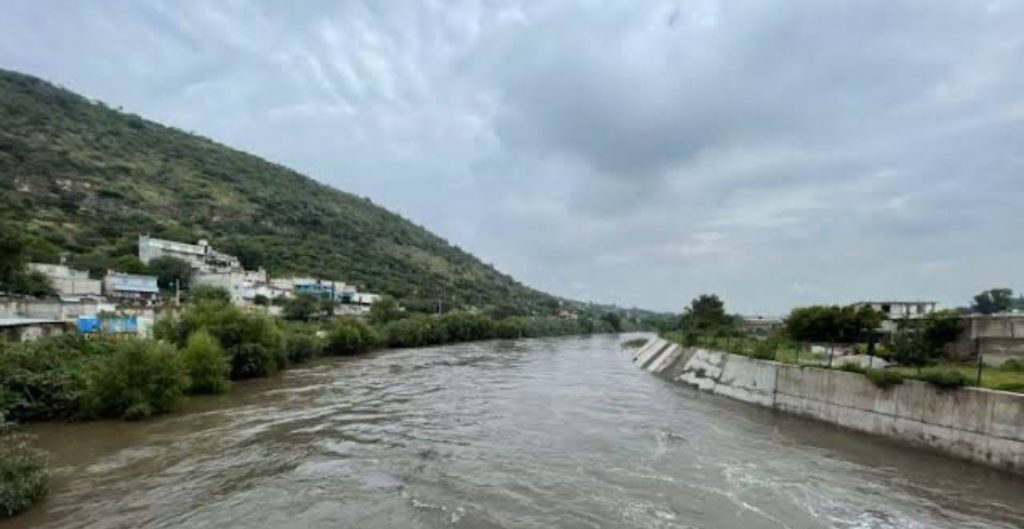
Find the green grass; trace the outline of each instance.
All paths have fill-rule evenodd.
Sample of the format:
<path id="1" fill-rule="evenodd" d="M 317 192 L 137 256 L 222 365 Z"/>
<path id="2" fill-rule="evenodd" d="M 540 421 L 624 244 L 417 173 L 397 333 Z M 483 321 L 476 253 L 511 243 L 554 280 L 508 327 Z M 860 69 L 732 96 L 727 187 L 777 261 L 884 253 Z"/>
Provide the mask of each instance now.
<path id="1" fill-rule="evenodd" d="M 981 387 L 1005 391 L 1024 393 L 1024 372 L 1000 369 L 992 366 L 985 366 L 982 371 Z M 939 367 L 958 372 L 965 377 L 970 385 L 975 385 L 977 381 L 977 364 L 944 364 Z M 891 369 L 900 373 L 909 378 L 918 378 L 927 368 L 921 370 L 911 367 L 896 367 Z"/>

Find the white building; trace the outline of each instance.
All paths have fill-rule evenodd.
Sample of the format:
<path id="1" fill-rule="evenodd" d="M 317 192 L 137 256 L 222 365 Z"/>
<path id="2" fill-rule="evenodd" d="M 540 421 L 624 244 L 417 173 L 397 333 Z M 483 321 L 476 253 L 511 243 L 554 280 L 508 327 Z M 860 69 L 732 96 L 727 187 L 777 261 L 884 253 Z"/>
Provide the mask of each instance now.
<path id="1" fill-rule="evenodd" d="M 59 295 L 63 298 L 82 297 L 96 297 L 101 295 L 102 287 L 102 281 L 90 279 L 87 271 L 72 269 L 62 264 L 58 265 L 38 263 L 29 263 L 29 269 L 45 275 Z"/>
<path id="2" fill-rule="evenodd" d="M 857 308 L 868 306 L 880 313 L 888 319 L 892 320 L 915 319 L 922 318 L 936 311 L 937 302 L 929 301 L 866 301 L 853 304 Z"/>
<path id="3" fill-rule="evenodd" d="M 884 332 L 891 333 L 898 331 L 901 325 L 907 321 L 920 319 L 936 311 L 937 302 L 931 301 L 864 301 L 852 305 L 857 308 L 867 306 L 882 314 L 885 319 L 879 329 Z"/>
<path id="4" fill-rule="evenodd" d="M 262 268 L 256 271 L 235 270 L 221 271 L 214 271 L 200 270 L 195 273 L 192 279 L 191 285 L 207 285 L 222 288 L 228 291 L 234 304 L 239 305 L 250 305 L 254 303 L 257 296 L 262 296 L 270 300 L 285 296 L 285 291 L 272 285 L 268 280 L 266 272 Z"/>
<path id="5" fill-rule="evenodd" d="M 138 242 L 138 249 L 139 259 L 147 265 L 151 260 L 161 257 L 174 257 L 190 263 L 194 269 L 209 271 L 241 270 L 241 263 L 237 257 L 213 250 L 207 240 L 200 240 L 196 245 L 154 238 L 140 234 Z"/>
<path id="6" fill-rule="evenodd" d="M 381 299 L 381 296 L 377 294 L 367 293 L 356 293 L 354 297 L 352 302 L 359 305 L 364 305 L 368 306 L 373 304 L 377 302 Z"/>

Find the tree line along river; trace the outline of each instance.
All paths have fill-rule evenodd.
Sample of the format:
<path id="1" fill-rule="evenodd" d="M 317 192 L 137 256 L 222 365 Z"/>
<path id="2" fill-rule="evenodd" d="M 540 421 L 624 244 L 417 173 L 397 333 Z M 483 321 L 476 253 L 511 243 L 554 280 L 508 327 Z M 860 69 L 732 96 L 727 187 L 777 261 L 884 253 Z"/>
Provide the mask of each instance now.
<path id="1" fill-rule="evenodd" d="M 939 528 L 1024 528 L 1024 479 L 887 441 L 670 385 L 634 367 L 620 347 L 622 336 L 602 336 L 480 342 L 431 348 L 386 351 L 363 357 L 326 359 L 271 379 L 239 383 L 229 395 L 192 400 L 175 415 L 139 423 L 36 424 L 27 428 L 50 453 L 52 493 L 38 508 L 0 524 L 0 529 L 104 527 L 413 528 Z"/>

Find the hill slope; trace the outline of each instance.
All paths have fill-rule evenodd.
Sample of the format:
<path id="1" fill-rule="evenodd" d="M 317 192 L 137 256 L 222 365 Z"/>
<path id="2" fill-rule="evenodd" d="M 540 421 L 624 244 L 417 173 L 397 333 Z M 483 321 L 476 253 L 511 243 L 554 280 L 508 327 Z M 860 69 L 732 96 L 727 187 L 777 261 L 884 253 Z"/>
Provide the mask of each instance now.
<path id="1" fill-rule="evenodd" d="M 522 285 L 428 231 L 364 199 L 318 183 L 291 170 L 197 136 L 112 109 L 31 76 L 0 70 L 0 219 L 27 233 L 35 258 L 53 262 L 65 251 L 74 265 L 98 271 L 112 265 L 118 256 L 133 255 L 139 233 L 190 242 L 207 237 L 216 248 L 239 255 L 248 267 L 264 266 L 273 274 L 308 274 L 350 282 L 415 303 L 442 298 L 451 305 L 480 306 L 509 303 L 529 308 L 552 305 L 555 298 Z"/>

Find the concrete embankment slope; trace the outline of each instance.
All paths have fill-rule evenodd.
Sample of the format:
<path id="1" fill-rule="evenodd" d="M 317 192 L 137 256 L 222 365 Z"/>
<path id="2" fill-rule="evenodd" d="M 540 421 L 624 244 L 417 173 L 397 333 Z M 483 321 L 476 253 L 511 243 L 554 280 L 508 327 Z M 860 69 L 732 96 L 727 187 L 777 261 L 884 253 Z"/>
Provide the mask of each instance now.
<path id="1" fill-rule="evenodd" d="M 880 389 L 860 374 L 809 366 L 799 366 L 755 359 L 701 348 L 685 348 L 656 337 L 640 348 L 634 358 L 634 363 L 659 376 L 717 394 L 862 431 L 930 447 L 963 458 L 1024 474 L 1024 395 L 974 388 L 943 390 L 925 382 L 909 380 L 888 389 Z"/>

